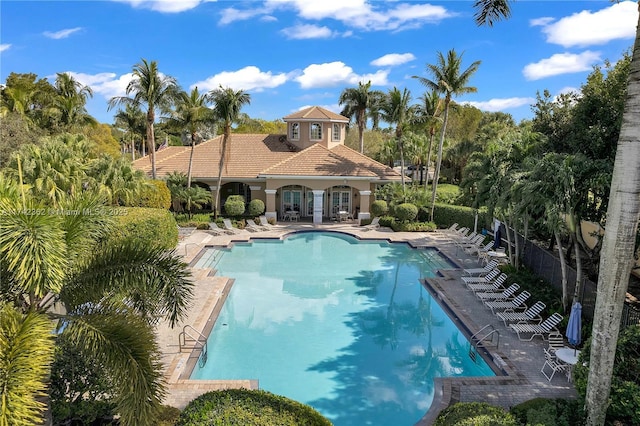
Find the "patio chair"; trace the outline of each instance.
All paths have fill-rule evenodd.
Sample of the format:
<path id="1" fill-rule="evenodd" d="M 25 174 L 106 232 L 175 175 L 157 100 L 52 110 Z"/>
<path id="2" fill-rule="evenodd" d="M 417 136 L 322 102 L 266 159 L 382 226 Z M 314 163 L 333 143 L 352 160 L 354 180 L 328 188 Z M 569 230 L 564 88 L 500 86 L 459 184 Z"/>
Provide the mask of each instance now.
<path id="1" fill-rule="evenodd" d="M 508 327 L 509 323 L 516 322 L 535 322 L 539 323 L 542 321 L 541 312 L 547 307 L 544 303 L 538 300 L 534 305 L 522 312 L 505 311 L 496 313 L 497 317 L 502 320 L 506 327 Z"/>
<path id="2" fill-rule="evenodd" d="M 470 255 L 477 254 L 480 250 L 482 247 L 484 239 L 484 236 L 480 235 L 480 237 L 475 239 L 473 243 L 462 247 L 465 253 L 469 254 Z"/>
<path id="3" fill-rule="evenodd" d="M 216 236 L 222 235 L 224 231 L 220 228 L 219 228 L 215 222 L 209 222 L 209 229 L 205 232 L 212 234 Z"/>
<path id="4" fill-rule="evenodd" d="M 508 277 L 505 273 L 501 273 L 497 278 L 490 283 L 482 284 L 484 283 L 468 284 L 467 287 L 475 293 L 479 292 L 500 291 L 504 291 L 503 285 Z"/>
<path id="5" fill-rule="evenodd" d="M 498 266 L 498 262 L 494 260 L 492 260 L 485 266 L 481 268 L 473 268 L 463 269 L 463 271 L 466 275 L 471 276 L 484 276 L 490 272 L 492 270 Z"/>
<path id="6" fill-rule="evenodd" d="M 466 284 L 484 284 L 492 282 L 501 272 L 496 266 L 490 272 L 483 276 L 475 277 L 461 277 L 462 281 Z"/>
<path id="7" fill-rule="evenodd" d="M 375 217 L 369 225 L 362 226 L 361 229 L 363 231 L 368 231 L 379 228 L 380 227 L 379 222 L 380 218 L 379 217 Z"/>
<path id="8" fill-rule="evenodd" d="M 484 301 L 485 306 L 489 308 L 494 314 L 498 311 L 505 311 L 526 310 L 526 305 L 525 303 L 530 296 L 529 292 L 525 290 L 518 295 L 514 298 L 510 300 L 488 300 Z"/>
<path id="9" fill-rule="evenodd" d="M 222 228 L 217 225 L 218 224 L 214 222 L 210 222 L 209 225 L 209 231 L 218 232 L 219 234 L 217 235 L 220 235 L 220 233 L 231 234 L 236 233 L 231 231 L 230 231 L 225 228 Z"/>
<path id="10" fill-rule="evenodd" d="M 459 226 L 458 223 L 454 223 L 448 228 L 446 228 L 438 230 L 439 232 L 448 233 L 452 233 L 457 231 Z"/>
<path id="11" fill-rule="evenodd" d="M 568 380 L 571 377 L 568 371 L 571 367 L 569 365 L 562 362 L 557 359 L 554 354 L 549 351 L 545 348 L 544 350 L 545 358 L 545 362 L 542 367 L 541 372 L 549 381 L 551 381 L 556 372 L 562 372 L 567 375 Z"/>
<path id="12" fill-rule="evenodd" d="M 510 324 L 510 328 L 517 333 L 519 340 L 524 341 L 531 341 L 534 337 L 539 336 L 544 339 L 544 336 L 549 334 L 553 330 L 557 331 L 556 326 L 563 320 L 563 316 L 556 312 L 539 324 L 525 323 Z M 527 339 L 521 335 L 532 335 Z"/>
<path id="13" fill-rule="evenodd" d="M 513 283 L 507 288 L 501 292 L 492 291 L 486 292 L 481 292 L 475 293 L 478 298 L 482 301 L 497 300 L 505 301 L 510 299 L 518 291 L 520 287 L 518 283 Z"/>
<path id="14" fill-rule="evenodd" d="M 549 334 L 549 338 L 547 351 L 551 353 L 551 354 L 555 354 L 555 350 L 561 349 L 565 347 L 564 340 L 564 339 L 561 333 L 557 332 L 552 332 Z"/>
<path id="15" fill-rule="evenodd" d="M 250 232 L 260 232 L 266 230 L 264 227 L 256 225 L 254 221 L 252 219 L 248 219 L 246 222 L 245 229 L 249 231 Z"/>
<path id="16" fill-rule="evenodd" d="M 267 219 L 266 216 L 262 215 L 260 217 L 259 215 L 260 225 L 263 226 L 265 228 L 270 229 L 274 228 L 274 225 L 270 224 Z"/>
<path id="17" fill-rule="evenodd" d="M 225 232 L 229 234 L 236 234 L 240 232 L 237 228 L 234 228 L 230 220 L 231 219 L 223 219 L 223 223 Z"/>

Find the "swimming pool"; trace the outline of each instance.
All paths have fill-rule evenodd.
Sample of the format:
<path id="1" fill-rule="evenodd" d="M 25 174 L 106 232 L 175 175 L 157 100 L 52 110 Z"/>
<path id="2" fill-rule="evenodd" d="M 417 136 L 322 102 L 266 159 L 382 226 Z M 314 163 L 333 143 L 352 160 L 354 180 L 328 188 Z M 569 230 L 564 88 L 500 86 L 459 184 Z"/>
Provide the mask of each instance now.
<path id="1" fill-rule="evenodd" d="M 202 255 L 194 267 L 211 267 L 218 270 L 218 275 L 234 278 L 235 282 L 208 339 L 209 357 L 203 368 L 195 367 L 190 379 L 258 379 L 260 388 L 313 406 L 337 425 L 414 425 L 429 408 L 433 398 L 433 377 L 494 376 L 492 369 L 478 356 L 475 362 L 469 357 L 468 341 L 419 281 L 421 278 L 434 276 L 436 270 L 453 267 L 436 249 L 416 250 L 405 244 L 358 240 L 345 234 L 322 232 L 306 232 L 292 235 L 282 240 L 259 240 L 237 244 L 228 250 L 211 249 Z"/>

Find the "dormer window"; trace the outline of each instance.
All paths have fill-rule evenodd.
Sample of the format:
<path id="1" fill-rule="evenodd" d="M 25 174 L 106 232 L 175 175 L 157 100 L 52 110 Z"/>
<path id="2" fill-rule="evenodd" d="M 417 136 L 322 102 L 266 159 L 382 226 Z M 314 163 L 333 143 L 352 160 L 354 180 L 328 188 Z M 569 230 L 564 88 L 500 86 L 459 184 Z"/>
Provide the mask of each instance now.
<path id="1" fill-rule="evenodd" d="M 333 125 L 332 141 L 340 141 L 341 137 L 341 129 L 339 124 L 335 123 Z"/>
<path id="2" fill-rule="evenodd" d="M 299 140 L 300 134 L 300 127 L 299 123 L 296 122 L 291 124 L 290 133 L 290 139 L 293 140 Z"/>
<path id="3" fill-rule="evenodd" d="M 311 123 L 310 130 L 310 139 L 313 140 L 321 140 L 322 138 L 322 124 L 320 123 Z"/>

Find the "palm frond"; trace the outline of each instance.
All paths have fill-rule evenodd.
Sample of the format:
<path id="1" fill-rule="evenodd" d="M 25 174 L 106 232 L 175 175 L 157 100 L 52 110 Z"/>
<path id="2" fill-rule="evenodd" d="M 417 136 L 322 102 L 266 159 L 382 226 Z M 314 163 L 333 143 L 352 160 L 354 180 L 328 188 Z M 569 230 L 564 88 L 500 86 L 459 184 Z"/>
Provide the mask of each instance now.
<path id="1" fill-rule="evenodd" d="M 91 353 L 112 377 L 115 385 L 115 404 L 123 424 L 144 426 L 157 424 L 156 419 L 161 402 L 165 394 L 161 363 L 158 356 L 159 352 L 152 329 L 146 322 L 136 315 L 125 310 L 117 311 L 102 307 L 97 309 L 81 311 L 76 315 L 70 315 L 63 336 L 84 352 Z"/>
<path id="2" fill-rule="evenodd" d="M 504 19 L 508 19 L 511 15 L 510 2 L 509 0 L 476 0 L 473 6 L 476 11 L 474 15 L 475 23 L 479 26 L 484 25 L 493 26 L 494 22 Z"/>

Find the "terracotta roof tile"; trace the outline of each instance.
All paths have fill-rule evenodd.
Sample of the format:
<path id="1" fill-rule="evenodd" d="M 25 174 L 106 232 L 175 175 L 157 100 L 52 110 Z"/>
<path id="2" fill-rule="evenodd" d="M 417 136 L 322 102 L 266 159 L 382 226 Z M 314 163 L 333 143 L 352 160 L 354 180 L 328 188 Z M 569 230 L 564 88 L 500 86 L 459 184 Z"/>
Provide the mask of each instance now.
<path id="1" fill-rule="evenodd" d="M 314 106 L 304 109 L 283 117 L 283 121 L 299 120 L 306 121 L 315 120 L 337 122 L 335 121 L 348 123 L 349 122 L 348 118 L 318 106 Z"/>

